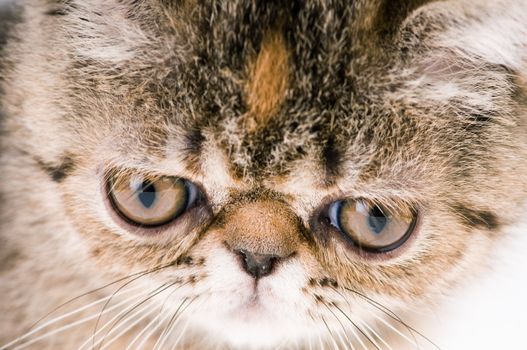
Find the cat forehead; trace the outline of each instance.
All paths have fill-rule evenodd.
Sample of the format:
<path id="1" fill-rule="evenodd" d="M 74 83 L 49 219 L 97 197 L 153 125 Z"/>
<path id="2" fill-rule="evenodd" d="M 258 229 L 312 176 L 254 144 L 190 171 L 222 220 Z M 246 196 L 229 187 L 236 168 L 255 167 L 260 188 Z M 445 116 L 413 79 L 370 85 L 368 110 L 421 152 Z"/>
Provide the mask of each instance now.
<path id="1" fill-rule="evenodd" d="M 72 29 L 93 40 L 101 38 L 108 42 L 117 41 L 111 48 L 106 44 L 95 51 L 85 51 L 94 46 L 80 44 L 77 66 L 82 73 L 89 71 L 94 61 L 102 79 L 105 68 L 109 71 L 120 71 L 116 84 L 120 90 L 130 88 L 129 97 L 138 105 L 152 102 L 161 114 L 170 115 L 181 128 L 187 131 L 193 148 L 197 148 L 206 137 L 214 134 L 219 144 L 239 155 L 245 153 L 246 157 L 232 160 L 245 170 L 255 171 L 271 164 L 278 153 L 286 156 L 288 163 L 307 153 L 317 153 L 326 158 L 329 172 L 340 156 L 339 151 L 361 128 L 364 120 L 386 113 L 381 107 L 373 110 L 372 106 L 382 104 L 384 91 L 396 83 L 382 77 L 389 62 L 389 53 L 375 55 L 367 42 L 375 32 L 368 27 L 368 23 L 378 21 L 388 10 L 383 1 L 366 2 L 362 1 L 326 3 L 322 2 L 299 3 L 251 2 L 244 1 L 195 3 L 191 6 L 185 2 L 167 2 L 165 20 L 172 18 L 177 22 L 159 32 L 147 27 L 150 2 L 119 2 L 119 6 L 112 2 L 90 1 L 70 7 L 75 21 L 83 14 L 83 22 L 93 22 L 89 26 L 76 22 Z M 125 63 L 117 64 L 108 57 L 96 57 L 101 52 L 110 55 L 131 42 L 139 42 L 125 50 L 120 57 Z M 115 17 L 123 16 L 118 26 L 99 14 L 105 9 L 112 9 Z M 148 36 L 145 46 L 141 52 L 141 36 Z M 124 39 L 115 38 L 116 32 L 129 37 Z M 84 81 L 81 76 L 75 83 Z M 281 168 L 285 164 L 273 164 Z M 89 33 L 96 27 L 98 32 Z M 108 90 L 115 87 L 109 83 Z"/>
<path id="2" fill-rule="evenodd" d="M 443 110 L 446 99 L 418 108 L 428 97 L 426 90 L 420 95 L 413 93 L 421 87 L 404 87 L 405 83 L 421 84 L 430 92 L 429 83 L 411 76 L 413 70 L 405 68 L 400 51 L 408 48 L 377 40 L 378 30 L 382 31 L 383 40 L 395 40 L 397 26 L 411 10 L 425 2 L 415 1 L 399 9 L 392 2 L 376 1 L 291 3 L 233 1 L 229 2 L 179 3 L 165 2 L 162 13 L 153 10 L 160 8 L 158 2 L 104 2 L 93 0 L 71 6 L 70 34 L 77 32 L 83 40 L 73 43 L 77 54 L 72 79 L 77 87 L 86 82 L 86 72 L 98 72 L 88 82 L 104 98 L 112 96 L 110 110 L 120 106 L 126 112 L 112 113 L 112 123 L 118 123 L 119 117 L 130 130 L 130 118 L 140 123 L 135 140 L 140 144 L 164 149 L 164 156 L 177 154 L 189 164 L 199 164 L 212 148 L 220 149 L 225 163 L 234 177 L 257 177 L 286 174 L 307 163 L 328 183 L 341 176 L 349 176 L 350 168 L 360 168 L 364 176 L 377 177 L 381 167 L 390 174 L 389 167 L 402 169 L 401 163 L 412 164 L 409 160 L 417 158 L 429 161 L 439 153 L 434 147 L 467 149 L 463 146 L 478 138 L 476 133 L 469 135 L 461 132 L 466 126 L 462 120 L 457 122 L 444 115 L 444 119 L 432 118 L 440 105 Z M 477 119 L 487 112 L 479 107 L 463 107 Z M 442 142 L 430 142 L 447 129 L 451 131 L 442 137 Z M 379 21 L 387 16 L 393 19 L 382 26 Z M 428 149 L 422 149 L 421 144 L 433 145 Z M 165 19 L 157 25 L 152 24 L 160 18 Z M 473 104 L 485 105 L 475 98 Z M 106 18 L 101 12 L 113 14 Z"/>

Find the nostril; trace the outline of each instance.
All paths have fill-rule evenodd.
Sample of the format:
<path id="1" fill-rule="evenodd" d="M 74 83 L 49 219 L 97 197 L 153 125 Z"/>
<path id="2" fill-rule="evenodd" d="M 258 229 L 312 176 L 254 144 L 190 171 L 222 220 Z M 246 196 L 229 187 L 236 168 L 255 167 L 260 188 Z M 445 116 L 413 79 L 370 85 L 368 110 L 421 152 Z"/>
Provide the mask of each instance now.
<path id="1" fill-rule="evenodd" d="M 260 254 L 251 252 L 244 250 L 235 250 L 234 252 L 241 257 L 242 266 L 247 273 L 256 279 L 270 275 L 276 263 L 280 258 L 274 255 Z"/>

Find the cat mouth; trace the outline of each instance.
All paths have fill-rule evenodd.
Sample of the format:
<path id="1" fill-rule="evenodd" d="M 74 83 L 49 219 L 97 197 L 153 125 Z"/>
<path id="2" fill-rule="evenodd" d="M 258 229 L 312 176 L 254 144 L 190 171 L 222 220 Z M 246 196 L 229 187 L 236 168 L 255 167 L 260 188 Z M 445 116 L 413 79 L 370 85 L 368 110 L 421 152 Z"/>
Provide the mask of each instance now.
<path id="1" fill-rule="evenodd" d="M 245 315 L 245 318 L 249 317 L 260 316 L 267 313 L 268 311 L 265 306 L 261 303 L 258 296 L 255 296 L 255 298 L 245 303 L 240 306 L 241 312 L 240 310 L 242 316 Z"/>
<path id="2" fill-rule="evenodd" d="M 251 291 L 248 294 L 231 312 L 231 316 L 238 319 L 243 319 L 247 321 L 265 318 L 273 318 L 273 314 L 272 309 L 269 304 L 272 299 L 273 292 L 269 288 L 265 288 L 256 282 L 253 286 Z"/>

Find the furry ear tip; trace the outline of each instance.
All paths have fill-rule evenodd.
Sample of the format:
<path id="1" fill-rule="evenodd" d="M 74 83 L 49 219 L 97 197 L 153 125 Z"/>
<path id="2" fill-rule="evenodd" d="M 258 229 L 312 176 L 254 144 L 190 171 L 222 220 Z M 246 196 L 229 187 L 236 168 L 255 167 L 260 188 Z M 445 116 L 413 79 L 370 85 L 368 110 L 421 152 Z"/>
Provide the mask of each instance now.
<path id="1" fill-rule="evenodd" d="M 382 0 L 378 2 L 376 19 L 373 23 L 377 30 L 385 35 L 394 34 L 398 31 L 402 23 L 415 11 L 423 6 L 437 0 Z"/>

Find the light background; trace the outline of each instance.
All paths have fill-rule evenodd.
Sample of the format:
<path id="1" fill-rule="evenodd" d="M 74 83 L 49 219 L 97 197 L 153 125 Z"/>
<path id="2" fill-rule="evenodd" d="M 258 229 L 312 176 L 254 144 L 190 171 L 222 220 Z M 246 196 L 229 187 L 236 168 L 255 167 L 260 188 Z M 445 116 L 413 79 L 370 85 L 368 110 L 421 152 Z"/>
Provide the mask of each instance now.
<path id="1" fill-rule="evenodd" d="M 431 323 L 425 328 L 424 333 L 428 335 L 441 346 L 443 350 L 462 350 L 527 349 L 526 341 L 527 331 L 527 221 L 509 229 L 506 238 L 498 243 L 494 254 L 488 257 L 489 268 L 481 271 L 478 277 L 467 281 L 468 287 L 454 292 L 452 296 L 445 301 L 446 307 L 434 315 L 430 315 Z"/>

